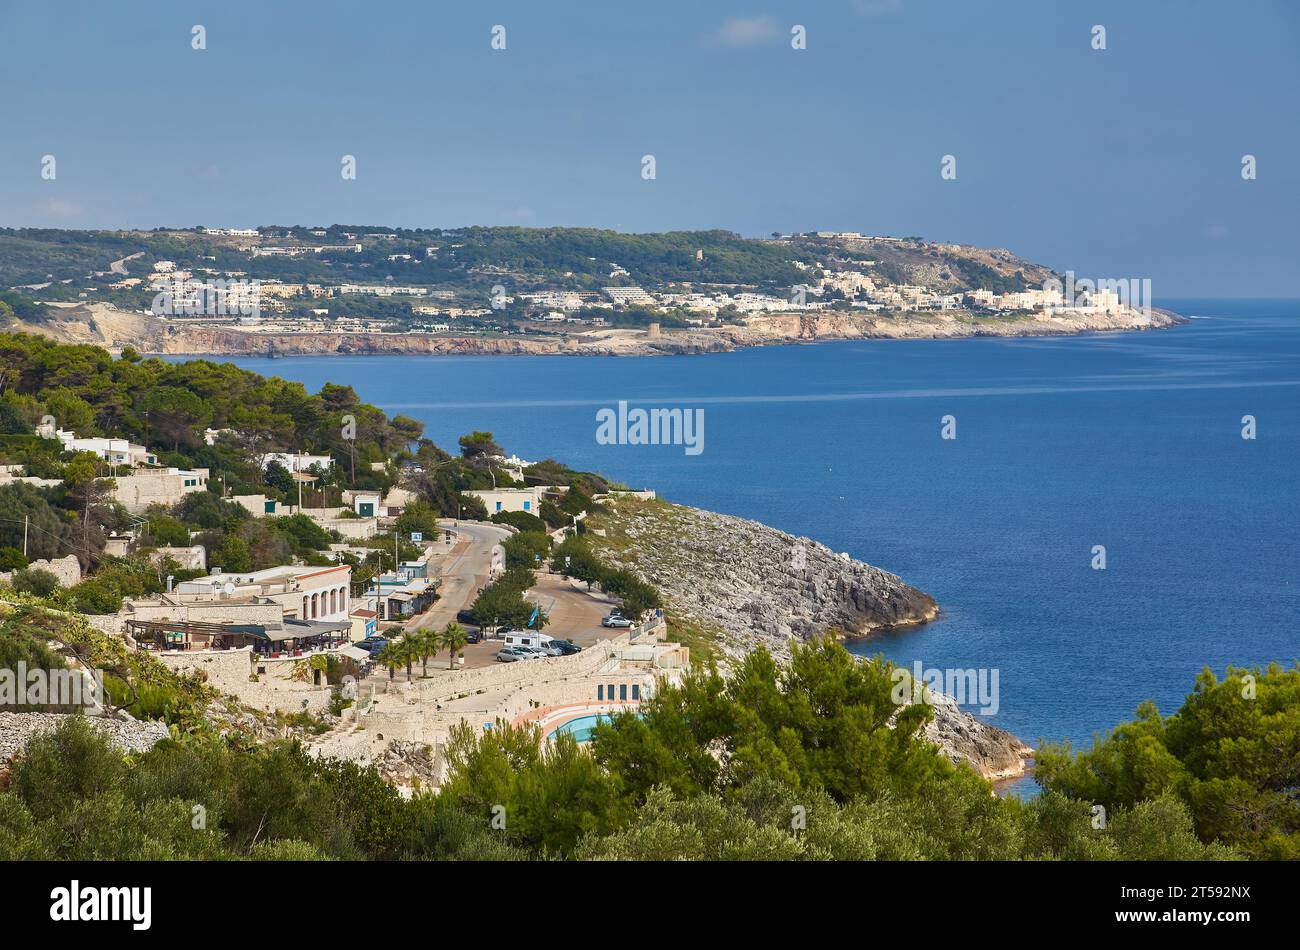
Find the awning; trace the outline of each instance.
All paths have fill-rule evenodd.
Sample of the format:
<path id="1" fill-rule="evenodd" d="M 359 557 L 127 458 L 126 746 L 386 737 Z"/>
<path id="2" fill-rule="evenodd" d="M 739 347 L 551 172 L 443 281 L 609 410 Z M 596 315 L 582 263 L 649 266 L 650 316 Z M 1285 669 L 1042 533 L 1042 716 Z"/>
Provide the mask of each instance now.
<path id="1" fill-rule="evenodd" d="M 347 621 L 305 621 L 292 618 L 286 618 L 279 627 L 273 624 L 267 625 L 265 636 L 273 643 L 293 639 L 302 639 L 347 631 L 351 630 L 351 623 Z"/>
<path id="2" fill-rule="evenodd" d="M 408 601 L 412 599 L 412 595 L 410 593 L 400 592 L 395 592 L 387 595 L 386 596 L 388 600 L 404 601 Z"/>
<path id="3" fill-rule="evenodd" d="M 296 635 L 303 636 L 311 636 L 326 633 L 347 631 L 351 629 L 351 621 L 338 621 L 304 620 L 290 617 L 284 619 L 283 624 L 286 629 L 291 631 L 295 629 L 301 631 Z"/>
<path id="4" fill-rule="evenodd" d="M 341 655 L 360 663 L 368 662 L 372 659 L 371 654 L 367 651 L 355 646 L 348 646 L 342 648 L 337 652 Z"/>

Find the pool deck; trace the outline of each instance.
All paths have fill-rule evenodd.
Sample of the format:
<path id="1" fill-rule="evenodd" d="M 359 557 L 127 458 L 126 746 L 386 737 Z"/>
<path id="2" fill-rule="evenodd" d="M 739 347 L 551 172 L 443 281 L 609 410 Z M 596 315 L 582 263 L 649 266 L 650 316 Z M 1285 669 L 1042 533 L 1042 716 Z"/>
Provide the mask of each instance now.
<path id="1" fill-rule="evenodd" d="M 608 714 L 639 708 L 641 702 L 628 700 L 608 702 L 556 705 L 529 710 L 514 719 L 512 725 L 536 724 L 540 726 L 542 738 L 547 737 L 556 729 L 571 721 L 591 715 Z"/>

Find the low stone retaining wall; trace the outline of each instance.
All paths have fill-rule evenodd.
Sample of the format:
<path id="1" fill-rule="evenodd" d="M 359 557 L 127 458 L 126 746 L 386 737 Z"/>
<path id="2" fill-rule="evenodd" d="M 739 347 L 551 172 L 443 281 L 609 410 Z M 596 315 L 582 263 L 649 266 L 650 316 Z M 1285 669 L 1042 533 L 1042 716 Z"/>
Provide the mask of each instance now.
<path id="1" fill-rule="evenodd" d="M 96 717 L 85 717 L 92 728 L 103 735 L 116 747 L 122 751 L 148 751 L 159 741 L 169 737 L 169 730 L 165 723 L 151 720 L 119 719 Z M 65 714 L 43 713 L 18 713 L 0 712 L 0 764 L 6 763 L 33 738 L 53 731 L 71 716 Z"/>

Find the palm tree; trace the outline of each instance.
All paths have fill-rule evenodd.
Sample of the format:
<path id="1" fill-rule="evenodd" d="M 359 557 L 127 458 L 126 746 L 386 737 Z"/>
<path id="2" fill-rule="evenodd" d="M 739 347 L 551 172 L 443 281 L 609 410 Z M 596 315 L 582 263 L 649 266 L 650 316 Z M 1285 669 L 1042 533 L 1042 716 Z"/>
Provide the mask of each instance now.
<path id="1" fill-rule="evenodd" d="M 412 641 L 412 648 L 422 661 L 422 677 L 427 677 L 427 665 L 429 660 L 438 650 L 441 644 L 439 634 L 432 628 L 421 628 L 406 636 Z"/>
<path id="2" fill-rule="evenodd" d="M 412 678 L 412 667 L 415 656 L 418 655 L 415 637 L 412 633 L 404 633 L 399 643 L 399 648 L 405 661 L 407 679 L 409 683 Z"/>
<path id="3" fill-rule="evenodd" d="M 406 662 L 406 653 L 398 641 L 391 641 L 384 646 L 377 659 L 379 664 L 387 668 L 390 674 L 390 683 L 393 679 L 396 671 Z"/>
<path id="4" fill-rule="evenodd" d="M 468 643 L 468 637 L 463 627 L 455 621 L 450 621 L 439 637 L 440 644 L 449 648 L 449 669 L 453 668 L 457 653 Z"/>

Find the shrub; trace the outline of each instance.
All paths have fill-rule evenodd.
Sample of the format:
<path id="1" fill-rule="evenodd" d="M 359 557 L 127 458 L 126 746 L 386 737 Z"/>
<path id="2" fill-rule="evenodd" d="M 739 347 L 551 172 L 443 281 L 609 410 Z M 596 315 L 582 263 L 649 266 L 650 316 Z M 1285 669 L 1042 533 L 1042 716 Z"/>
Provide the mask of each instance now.
<path id="1" fill-rule="evenodd" d="M 148 525 L 148 534 L 153 543 L 159 546 L 187 546 L 190 542 L 190 534 L 188 528 L 179 520 L 170 516 L 162 515 L 151 519 Z"/>
<path id="2" fill-rule="evenodd" d="M 522 532 L 545 533 L 547 525 L 542 518 L 528 512 L 518 511 L 504 511 L 493 514 L 490 520 L 495 523 L 512 526 Z"/>
<path id="3" fill-rule="evenodd" d="M 11 571 L 25 569 L 28 565 L 28 560 L 18 548 L 10 546 L 0 547 L 0 571 Z"/>
<path id="4" fill-rule="evenodd" d="M 15 572 L 12 581 L 13 588 L 19 592 L 32 594 L 39 597 L 47 597 L 60 587 L 60 583 L 56 575 L 45 569 L 37 568 L 35 569 L 22 569 Z"/>
<path id="5" fill-rule="evenodd" d="M 90 578 L 71 588 L 69 592 L 78 611 L 85 614 L 106 614 L 115 613 L 121 609 L 123 600 L 121 592 L 111 580 L 100 578 Z"/>

